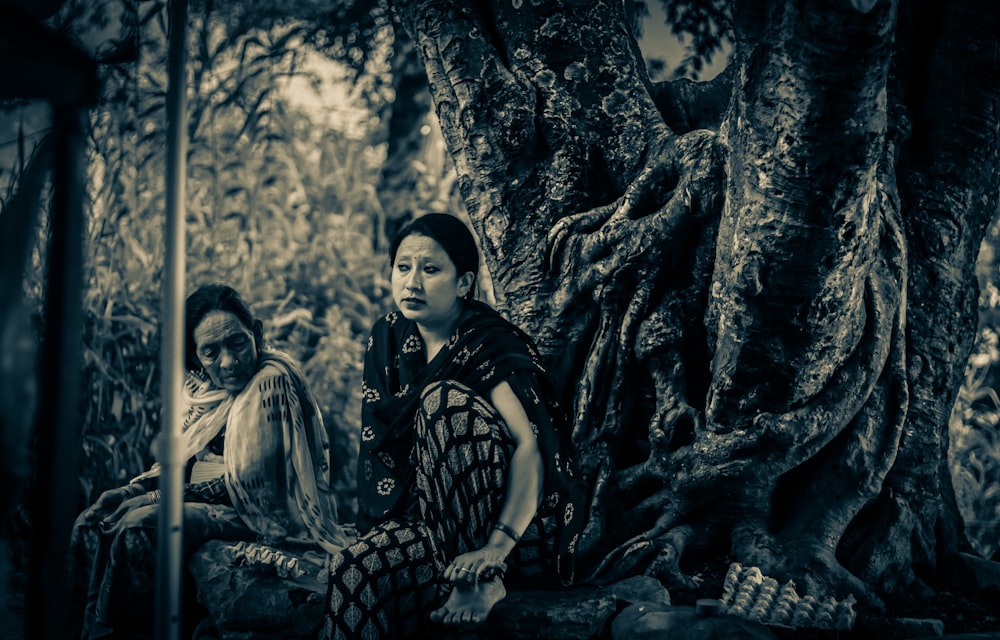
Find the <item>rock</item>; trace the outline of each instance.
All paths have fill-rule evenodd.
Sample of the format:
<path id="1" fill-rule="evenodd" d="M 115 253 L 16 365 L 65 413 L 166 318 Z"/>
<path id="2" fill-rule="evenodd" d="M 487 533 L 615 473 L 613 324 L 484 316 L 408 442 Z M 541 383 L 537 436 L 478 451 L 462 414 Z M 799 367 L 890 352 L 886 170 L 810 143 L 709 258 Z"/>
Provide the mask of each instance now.
<path id="1" fill-rule="evenodd" d="M 669 592 L 656 580 L 650 577 L 638 576 L 600 587 L 587 586 L 561 590 L 513 590 L 495 607 L 488 620 L 491 636 L 517 640 L 586 640 L 600 637 L 609 619 L 621 608 L 631 604 L 643 602 L 655 606 L 669 606 Z"/>
<path id="2" fill-rule="evenodd" d="M 666 605 L 671 605 L 669 591 L 657 580 L 648 576 L 633 576 L 602 588 L 607 592 L 612 594 L 618 601 L 630 603 L 645 602 Z"/>
<path id="3" fill-rule="evenodd" d="M 214 632 L 202 631 L 203 638 L 213 636 L 221 640 L 273 639 L 278 640 L 315 637 L 324 613 L 327 584 L 321 582 L 322 566 L 313 562 L 305 555 L 282 551 L 282 558 L 298 560 L 293 566 L 304 570 L 302 574 L 278 563 L 270 565 L 265 563 L 245 564 L 240 556 L 240 546 L 220 541 L 212 541 L 200 548 L 194 555 L 189 564 L 197 586 L 198 599 L 206 607 L 214 624 Z M 279 570 L 287 576 L 278 575 Z"/>
<path id="4" fill-rule="evenodd" d="M 700 616 L 696 612 L 695 607 L 683 606 L 655 605 L 650 603 L 632 604 L 616 616 L 612 624 L 612 640 L 660 640 L 667 637 L 673 640 L 711 640 L 715 639 L 738 640 L 778 640 L 776 636 L 765 626 L 759 623 L 730 615 Z"/>
<path id="5" fill-rule="evenodd" d="M 913 638 L 925 636 L 943 636 L 945 628 L 943 621 L 935 619 L 900 618 L 895 621 L 895 629 L 892 637 L 901 639 L 908 638 Z"/>
<path id="6" fill-rule="evenodd" d="M 971 592 L 978 591 L 984 591 L 996 594 L 1000 593 L 1000 562 L 989 560 L 967 553 L 959 553 L 954 557 L 951 567 L 953 581 L 964 589 Z"/>

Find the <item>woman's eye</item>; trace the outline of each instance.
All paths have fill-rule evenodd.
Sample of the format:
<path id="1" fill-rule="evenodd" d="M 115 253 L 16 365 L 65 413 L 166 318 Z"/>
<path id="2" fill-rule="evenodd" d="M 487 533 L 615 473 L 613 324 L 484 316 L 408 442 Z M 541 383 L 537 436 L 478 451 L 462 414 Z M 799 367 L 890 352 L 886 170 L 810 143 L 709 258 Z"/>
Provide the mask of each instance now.
<path id="1" fill-rule="evenodd" d="M 217 350 L 212 349 L 208 350 L 203 350 L 199 353 L 201 358 L 209 361 L 214 359 L 218 353 Z"/>
<path id="2" fill-rule="evenodd" d="M 437 273 L 439 270 L 439 268 L 433 265 L 427 265 L 423 270 L 427 273 Z"/>
<path id="3" fill-rule="evenodd" d="M 397 264 L 396 267 L 397 271 L 404 272 L 408 271 L 409 269 L 408 265 L 401 264 Z"/>

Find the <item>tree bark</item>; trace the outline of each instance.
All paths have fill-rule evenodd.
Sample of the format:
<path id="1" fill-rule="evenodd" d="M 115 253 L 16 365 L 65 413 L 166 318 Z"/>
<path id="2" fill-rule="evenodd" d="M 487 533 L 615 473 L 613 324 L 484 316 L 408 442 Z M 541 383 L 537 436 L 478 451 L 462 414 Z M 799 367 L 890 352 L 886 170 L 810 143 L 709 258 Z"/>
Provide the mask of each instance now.
<path id="1" fill-rule="evenodd" d="M 910 400 L 898 455 L 878 497 L 855 522 L 843 546 L 853 571 L 884 592 L 907 584 L 933 588 L 946 574 L 950 555 L 967 547 L 947 465 L 948 421 L 976 335 L 979 285 L 974 271 L 979 248 L 998 207 L 997 77 L 1000 70 L 1000 18 L 997 6 L 982 1 L 943 6 L 930 2 L 901 3 L 897 36 L 900 52 L 894 75 L 898 76 L 901 128 L 911 132 L 907 139 L 897 136 L 900 160 L 896 175 L 908 249 L 906 363 Z"/>
<path id="2" fill-rule="evenodd" d="M 942 559 L 965 545 L 947 466 L 947 420 L 976 331 L 975 255 L 998 203 L 998 8 L 986 1 L 955 4 L 878 2 L 751 2 L 734 7 L 737 41 L 730 69 L 709 83 L 651 84 L 620 4 L 611 0 L 477 3 L 396 0 L 394 10 L 416 43 L 427 71 L 434 106 L 457 167 L 463 198 L 480 238 L 502 310 L 536 337 L 564 391 L 580 467 L 593 488 L 590 521 L 581 549 L 596 578 L 644 572 L 674 584 L 691 584 L 680 565 L 738 559 L 780 579 L 794 578 L 809 593 L 852 594 L 871 604 L 916 587 L 943 587 Z"/>

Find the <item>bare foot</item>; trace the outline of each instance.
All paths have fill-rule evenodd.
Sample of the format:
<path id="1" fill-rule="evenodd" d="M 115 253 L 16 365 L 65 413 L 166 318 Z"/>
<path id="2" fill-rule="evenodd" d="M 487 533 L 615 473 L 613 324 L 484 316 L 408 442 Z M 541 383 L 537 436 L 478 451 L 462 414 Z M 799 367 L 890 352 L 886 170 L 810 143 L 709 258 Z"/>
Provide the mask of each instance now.
<path id="1" fill-rule="evenodd" d="M 475 624 L 485 621 L 493 607 L 506 596 L 506 589 L 501 579 L 497 577 L 490 580 L 477 583 L 455 583 L 445 604 L 430 614 L 431 620 L 448 625 Z"/>

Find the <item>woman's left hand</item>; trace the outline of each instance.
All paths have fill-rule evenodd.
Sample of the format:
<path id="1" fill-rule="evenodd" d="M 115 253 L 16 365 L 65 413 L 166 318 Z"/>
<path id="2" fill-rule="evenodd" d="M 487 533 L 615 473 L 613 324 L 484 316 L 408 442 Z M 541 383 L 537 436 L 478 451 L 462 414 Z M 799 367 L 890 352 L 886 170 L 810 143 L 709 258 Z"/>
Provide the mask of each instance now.
<path id="1" fill-rule="evenodd" d="M 444 572 L 444 577 L 452 583 L 460 582 L 477 583 L 482 575 L 487 569 L 504 567 L 506 555 L 502 550 L 488 544 L 482 548 L 462 554 L 456 557 Z"/>
<path id="2" fill-rule="evenodd" d="M 110 515 L 103 519 L 101 523 L 105 531 L 110 531 L 114 529 L 125 515 L 132 510 L 139 507 L 155 504 L 159 502 L 159 490 L 145 493 L 126 500 Z"/>

